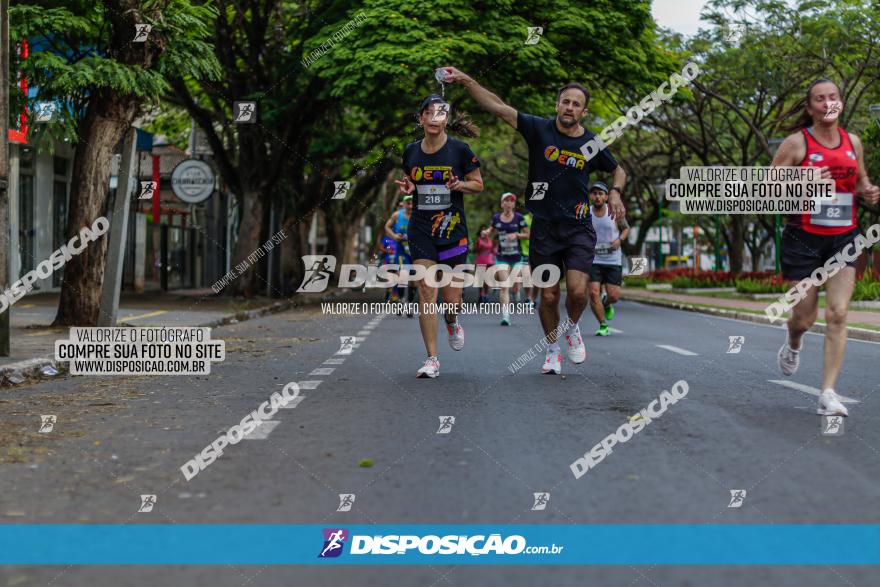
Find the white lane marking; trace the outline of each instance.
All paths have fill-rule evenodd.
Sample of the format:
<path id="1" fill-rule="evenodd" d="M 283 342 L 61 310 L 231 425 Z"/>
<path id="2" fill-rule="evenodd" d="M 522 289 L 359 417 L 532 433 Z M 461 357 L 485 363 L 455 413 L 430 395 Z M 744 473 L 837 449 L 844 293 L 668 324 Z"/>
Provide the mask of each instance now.
<path id="1" fill-rule="evenodd" d="M 332 374 L 335 368 L 315 368 L 308 376 L 324 376 Z"/>
<path id="2" fill-rule="evenodd" d="M 344 363 L 345 359 L 346 358 L 330 358 L 323 362 L 323 364 L 328 365 L 340 365 Z"/>
<path id="3" fill-rule="evenodd" d="M 796 390 L 818 397 L 822 393 L 820 389 L 809 386 L 791 381 L 783 380 L 767 380 L 769 382 Z M 840 401 L 844 403 L 859 403 L 861 401 L 838 394 Z"/>
<path id="4" fill-rule="evenodd" d="M 667 345 L 655 345 L 658 347 L 681 355 L 688 356 L 698 356 L 698 354 L 675 346 Z"/>
<path id="5" fill-rule="evenodd" d="M 371 332 L 366 330 L 362 330 L 357 333 L 357 336 L 368 336 Z"/>
<path id="6" fill-rule="evenodd" d="M 322 380 L 308 380 L 306 381 L 299 381 L 298 384 L 301 389 L 316 389 L 322 382 Z"/>
<path id="7" fill-rule="evenodd" d="M 243 437 L 246 440 L 265 440 L 274 428 L 282 422 L 269 420 L 268 421 L 264 421 L 249 434 Z"/>
<path id="8" fill-rule="evenodd" d="M 297 407 L 297 405 L 307 396 L 298 395 L 292 399 L 285 405 L 280 407 L 280 409 L 292 409 Z"/>
<path id="9" fill-rule="evenodd" d="M 360 344 L 361 343 L 354 343 L 352 346 L 352 348 L 359 348 Z"/>
<path id="10" fill-rule="evenodd" d="M 742 324 L 747 324 L 785 331 L 787 328 L 784 323 L 779 325 L 756 322 L 751 321 L 708 314 L 703 314 L 703 317 L 721 320 L 732 321 Z M 870 341 L 848 337 L 848 341 L 859 343 L 864 343 L 869 344 L 880 345 L 880 342 L 876 341 Z M 804 334 L 820 337 L 824 337 L 826 334 L 808 331 Z"/>
<path id="11" fill-rule="evenodd" d="M 617 334 L 623 334 L 623 331 L 615 328 L 609 327 L 609 331 L 612 333 Z"/>

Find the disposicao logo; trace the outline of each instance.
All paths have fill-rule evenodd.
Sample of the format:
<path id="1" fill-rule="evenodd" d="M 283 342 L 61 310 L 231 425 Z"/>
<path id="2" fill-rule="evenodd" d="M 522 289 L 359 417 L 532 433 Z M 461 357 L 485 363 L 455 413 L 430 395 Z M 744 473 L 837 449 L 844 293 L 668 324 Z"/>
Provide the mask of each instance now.
<path id="1" fill-rule="evenodd" d="M 324 538 L 323 547 L 317 558 L 333 558 L 338 557 L 342 554 L 345 542 L 349 535 L 347 530 L 339 528 L 333 529 L 322 529 Z"/>

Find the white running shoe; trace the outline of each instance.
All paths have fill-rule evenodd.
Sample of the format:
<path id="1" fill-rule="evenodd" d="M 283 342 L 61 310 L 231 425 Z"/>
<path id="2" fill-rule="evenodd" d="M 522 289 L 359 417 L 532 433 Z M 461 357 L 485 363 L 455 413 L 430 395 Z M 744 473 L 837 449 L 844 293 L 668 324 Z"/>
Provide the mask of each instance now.
<path id="1" fill-rule="evenodd" d="M 800 350 L 795 350 L 790 347 L 787 340 L 780 349 L 778 353 L 778 365 L 782 373 L 787 376 L 793 375 L 797 370 L 799 366 L 799 356 Z"/>
<path id="2" fill-rule="evenodd" d="M 508 311 L 504 310 L 502 313 L 501 325 L 506 326 L 510 325 L 510 315 Z"/>
<path id="3" fill-rule="evenodd" d="M 439 361 L 437 357 L 428 357 L 425 362 L 422 368 L 418 369 L 417 376 L 419 378 L 436 378 L 439 374 Z"/>
<path id="4" fill-rule="evenodd" d="M 464 328 L 456 321 L 451 324 L 447 323 L 446 325 L 448 334 L 448 341 L 451 348 L 456 351 L 460 351 L 463 347 L 465 342 Z"/>
<path id="5" fill-rule="evenodd" d="M 558 375 L 561 374 L 561 354 L 559 350 L 552 349 L 548 349 L 542 369 L 542 374 L 554 374 Z"/>
<path id="6" fill-rule="evenodd" d="M 569 347 L 568 350 L 568 357 L 574 364 L 579 364 L 585 361 L 586 355 L 586 349 L 578 326 L 574 324 L 574 327 L 569 329 L 566 335 Z"/>
<path id="7" fill-rule="evenodd" d="M 842 403 L 834 390 L 829 388 L 823 391 L 819 397 L 819 406 L 816 413 L 820 415 L 839 416 L 848 416 L 848 410 Z"/>

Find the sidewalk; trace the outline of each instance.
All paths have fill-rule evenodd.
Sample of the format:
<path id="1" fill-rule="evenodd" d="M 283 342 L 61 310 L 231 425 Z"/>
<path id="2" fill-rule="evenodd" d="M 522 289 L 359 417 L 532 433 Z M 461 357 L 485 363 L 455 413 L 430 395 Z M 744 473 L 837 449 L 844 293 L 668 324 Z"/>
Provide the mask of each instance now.
<path id="1" fill-rule="evenodd" d="M 670 291 L 651 291 L 643 288 L 623 287 L 621 295 L 623 299 L 683 310 L 699 312 L 754 322 L 779 326 L 785 324 L 782 319 L 772 323 L 763 311 L 774 299 L 759 300 L 722 298 L 703 295 L 678 293 Z M 880 312 L 850 309 L 848 314 L 849 338 L 880 342 Z M 810 331 L 820 333 L 825 332 L 824 308 L 820 308 L 818 321 Z"/>
<path id="2" fill-rule="evenodd" d="M 117 325 L 122 326 L 193 326 L 212 327 L 244 320 L 310 302 L 312 296 L 297 296 L 296 300 L 274 299 L 260 297 L 249 299 L 216 296 L 211 289 L 162 292 L 156 291 L 139 294 L 122 292 Z M 55 339 L 66 338 L 69 328 L 54 328 L 50 326 L 57 312 L 59 292 L 28 295 L 10 308 L 11 336 L 11 356 L 0 358 L 0 386 L 20 383 L 29 376 L 40 374 L 46 366 L 59 371 L 62 366 L 53 361 Z"/>

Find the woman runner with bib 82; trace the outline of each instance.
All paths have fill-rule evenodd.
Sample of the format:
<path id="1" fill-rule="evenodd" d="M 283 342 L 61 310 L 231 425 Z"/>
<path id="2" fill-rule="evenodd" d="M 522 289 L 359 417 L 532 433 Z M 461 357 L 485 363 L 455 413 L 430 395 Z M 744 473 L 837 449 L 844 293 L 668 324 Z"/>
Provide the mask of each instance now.
<path id="1" fill-rule="evenodd" d="M 784 140 L 772 162 L 773 166 L 811 166 L 821 169 L 821 179 L 834 179 L 836 196 L 830 201 L 821 201 L 819 213 L 790 216 L 782 237 L 781 258 L 783 278 L 799 281 L 808 277 L 840 251 L 848 263 L 826 281 L 825 338 L 822 388 L 817 412 L 822 415 L 849 415 L 834 389 L 843 361 L 847 334 L 846 317 L 855 282 L 855 265 L 857 258 L 854 242 L 859 232 L 856 218 L 857 196 L 869 204 L 876 204 L 880 198 L 880 188 L 872 184 L 866 172 L 862 144 L 857 136 L 840 128 L 838 121 L 844 105 L 837 85 L 825 78 L 812 83 L 807 90 L 807 95 L 790 110 L 788 114 L 802 113 L 797 122 L 787 130 L 798 130 Z M 778 354 L 778 364 L 785 376 L 794 374 L 799 365 L 804 333 L 814 324 L 818 314 L 818 287 L 811 287 L 793 309 L 787 324 L 787 338 Z"/>

